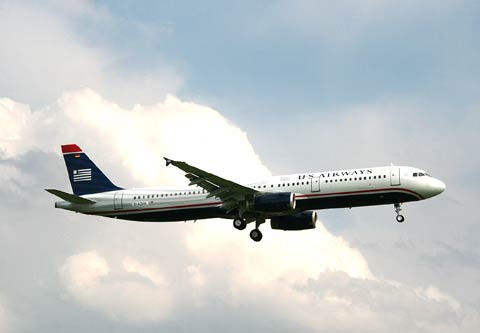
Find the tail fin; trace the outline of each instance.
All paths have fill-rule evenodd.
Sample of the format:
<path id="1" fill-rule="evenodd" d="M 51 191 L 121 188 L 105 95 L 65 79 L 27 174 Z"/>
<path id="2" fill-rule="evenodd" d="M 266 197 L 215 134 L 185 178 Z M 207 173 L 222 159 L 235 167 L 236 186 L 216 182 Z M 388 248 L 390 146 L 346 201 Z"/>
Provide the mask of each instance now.
<path id="1" fill-rule="evenodd" d="M 69 144 L 67 145 L 62 145 L 62 151 L 68 172 L 69 178 L 74 195 L 80 195 L 111 191 L 123 189 L 113 184 L 105 175 L 76 144 Z"/>

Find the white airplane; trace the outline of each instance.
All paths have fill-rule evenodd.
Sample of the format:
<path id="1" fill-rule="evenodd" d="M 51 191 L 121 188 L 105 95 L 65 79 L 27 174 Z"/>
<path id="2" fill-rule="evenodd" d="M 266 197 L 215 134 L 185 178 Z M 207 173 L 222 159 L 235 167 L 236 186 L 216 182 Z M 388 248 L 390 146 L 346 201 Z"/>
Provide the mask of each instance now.
<path id="1" fill-rule="evenodd" d="M 275 176 L 252 184 L 242 185 L 207 172 L 185 163 L 165 158 L 167 166 L 172 165 L 183 171 L 193 187 L 180 189 L 144 188 L 124 189 L 114 185 L 76 144 L 62 145 L 62 150 L 74 195 L 53 188 L 45 190 L 64 200 L 55 203 L 55 207 L 90 215 L 145 222 L 161 222 L 195 220 L 213 218 L 233 219 L 233 226 L 240 230 L 245 229 L 248 223 L 255 222 L 255 227 L 250 233 L 251 239 L 258 242 L 263 238 L 259 226 L 270 219 L 272 229 L 289 230 L 302 230 L 316 228 L 317 214 L 314 210 L 333 208 L 348 208 L 362 206 L 393 204 L 396 212 L 396 220 L 401 223 L 405 219 L 400 213 L 402 203 L 427 199 L 442 193 L 445 189 L 445 184 L 419 169 L 406 166 L 389 166 Z"/>

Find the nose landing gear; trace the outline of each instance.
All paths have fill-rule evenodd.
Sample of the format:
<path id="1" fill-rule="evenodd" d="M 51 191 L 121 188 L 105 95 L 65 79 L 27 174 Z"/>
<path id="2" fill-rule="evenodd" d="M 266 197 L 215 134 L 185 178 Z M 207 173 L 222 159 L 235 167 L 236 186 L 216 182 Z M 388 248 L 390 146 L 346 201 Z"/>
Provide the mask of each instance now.
<path id="1" fill-rule="evenodd" d="M 401 203 L 396 203 L 394 204 L 396 215 L 396 220 L 399 224 L 400 223 L 404 222 L 405 219 L 403 215 L 400 214 L 401 208 Z"/>

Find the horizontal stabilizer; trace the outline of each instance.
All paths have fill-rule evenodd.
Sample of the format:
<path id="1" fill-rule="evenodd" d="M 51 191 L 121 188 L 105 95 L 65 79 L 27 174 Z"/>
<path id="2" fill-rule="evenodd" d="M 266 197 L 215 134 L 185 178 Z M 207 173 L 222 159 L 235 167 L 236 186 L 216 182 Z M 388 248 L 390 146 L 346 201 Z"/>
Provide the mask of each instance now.
<path id="1" fill-rule="evenodd" d="M 78 204 L 92 204 L 96 202 L 82 197 L 67 193 L 59 190 L 53 189 L 46 189 L 46 191 L 62 199 L 71 203 Z"/>

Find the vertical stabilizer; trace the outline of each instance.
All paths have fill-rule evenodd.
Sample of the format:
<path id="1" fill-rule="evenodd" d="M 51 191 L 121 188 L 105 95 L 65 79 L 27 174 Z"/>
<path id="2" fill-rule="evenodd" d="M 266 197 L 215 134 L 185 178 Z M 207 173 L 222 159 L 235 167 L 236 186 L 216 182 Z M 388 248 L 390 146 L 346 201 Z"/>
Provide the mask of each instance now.
<path id="1" fill-rule="evenodd" d="M 77 144 L 69 144 L 67 145 L 62 145 L 62 151 L 68 172 L 69 178 L 74 195 L 79 195 L 90 194 L 118 190 L 122 189 L 113 184 L 105 175 L 89 158 L 81 149 Z"/>

